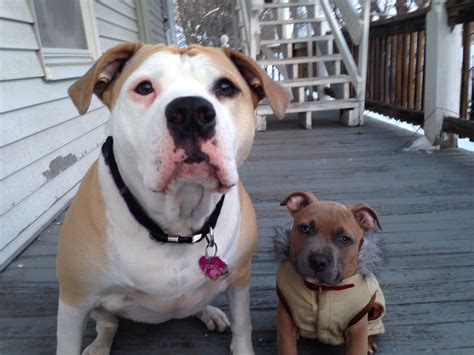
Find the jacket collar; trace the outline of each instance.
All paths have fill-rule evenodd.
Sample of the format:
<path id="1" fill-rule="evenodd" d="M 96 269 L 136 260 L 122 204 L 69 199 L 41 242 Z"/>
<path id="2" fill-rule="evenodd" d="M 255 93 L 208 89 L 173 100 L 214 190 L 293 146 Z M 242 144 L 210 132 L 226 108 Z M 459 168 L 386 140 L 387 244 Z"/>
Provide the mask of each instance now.
<path id="1" fill-rule="evenodd" d="M 303 280 L 306 287 L 311 290 L 320 291 L 337 291 L 349 289 L 354 287 L 360 283 L 364 278 L 363 274 L 357 273 L 345 279 L 344 279 L 339 283 L 335 285 L 318 284 L 305 280 Z"/>
<path id="2" fill-rule="evenodd" d="M 305 280 L 304 279 L 304 283 L 307 288 L 311 290 L 318 291 L 337 291 L 347 289 L 355 287 L 353 283 L 347 284 L 327 285 L 311 283 Z"/>

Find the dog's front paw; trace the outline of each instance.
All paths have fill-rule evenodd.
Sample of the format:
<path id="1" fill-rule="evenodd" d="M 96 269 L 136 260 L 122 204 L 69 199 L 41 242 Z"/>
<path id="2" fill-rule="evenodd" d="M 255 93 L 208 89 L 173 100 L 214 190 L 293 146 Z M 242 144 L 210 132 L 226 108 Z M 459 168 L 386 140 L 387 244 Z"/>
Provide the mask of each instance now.
<path id="1" fill-rule="evenodd" d="M 371 355 L 378 351 L 378 347 L 372 336 L 369 336 L 368 339 L 368 354 Z"/>
<path id="2" fill-rule="evenodd" d="M 212 331 L 217 330 L 221 332 L 231 327 L 230 321 L 224 312 L 217 308 L 212 306 L 206 306 L 203 311 L 196 314 L 199 319 L 203 321 L 207 328 Z"/>
<path id="3" fill-rule="evenodd" d="M 233 337 L 232 342 L 230 347 L 230 351 L 232 355 L 254 355 L 255 353 L 253 349 L 252 343 L 251 340 L 247 339 L 246 337 L 242 337 L 238 338 Z"/>
<path id="4" fill-rule="evenodd" d="M 82 355 L 109 355 L 110 353 L 110 347 L 106 346 L 107 345 L 102 345 L 91 343 L 90 345 L 86 347 L 82 353 Z"/>

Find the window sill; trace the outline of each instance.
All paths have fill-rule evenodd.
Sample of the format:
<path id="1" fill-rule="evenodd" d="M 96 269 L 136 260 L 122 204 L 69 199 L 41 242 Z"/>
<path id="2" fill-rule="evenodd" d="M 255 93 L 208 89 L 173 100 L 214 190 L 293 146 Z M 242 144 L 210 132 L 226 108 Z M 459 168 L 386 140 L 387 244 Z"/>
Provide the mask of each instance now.
<path id="1" fill-rule="evenodd" d="M 50 81 L 69 79 L 80 77 L 88 70 L 93 63 L 93 58 L 89 50 L 85 49 L 54 48 L 53 48 L 41 48 L 45 73 L 45 80 Z"/>

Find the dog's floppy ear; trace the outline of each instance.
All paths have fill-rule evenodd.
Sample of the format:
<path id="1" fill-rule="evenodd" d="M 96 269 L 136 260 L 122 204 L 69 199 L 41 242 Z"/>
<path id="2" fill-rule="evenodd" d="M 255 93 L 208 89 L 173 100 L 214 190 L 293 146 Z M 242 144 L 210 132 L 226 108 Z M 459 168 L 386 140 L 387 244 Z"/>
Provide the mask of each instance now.
<path id="1" fill-rule="evenodd" d="M 271 79 L 263 70 L 258 63 L 249 57 L 235 50 L 227 48 L 222 49 L 232 61 L 248 84 L 251 89 L 254 99 L 254 107 L 264 98 L 267 97 L 269 104 L 278 119 L 282 119 L 286 110 L 288 104 L 292 99 L 291 91 Z"/>
<path id="2" fill-rule="evenodd" d="M 116 74 L 120 72 L 124 64 L 142 47 L 143 43 L 125 43 L 116 46 L 105 52 L 89 70 L 68 89 L 68 93 L 81 115 L 85 114 L 89 107 L 92 95 L 94 92 L 108 107 L 110 103 L 103 101 L 103 94 L 109 86 L 109 85 L 117 76 Z"/>
<path id="3" fill-rule="evenodd" d="M 369 231 L 375 229 L 375 227 L 382 229 L 377 213 L 369 206 L 363 203 L 358 203 L 350 207 L 356 220 L 361 227 L 365 231 Z"/>
<path id="4" fill-rule="evenodd" d="M 292 216 L 305 207 L 310 204 L 319 200 L 312 192 L 294 192 L 285 197 L 280 203 L 281 206 L 287 206 L 288 210 Z"/>

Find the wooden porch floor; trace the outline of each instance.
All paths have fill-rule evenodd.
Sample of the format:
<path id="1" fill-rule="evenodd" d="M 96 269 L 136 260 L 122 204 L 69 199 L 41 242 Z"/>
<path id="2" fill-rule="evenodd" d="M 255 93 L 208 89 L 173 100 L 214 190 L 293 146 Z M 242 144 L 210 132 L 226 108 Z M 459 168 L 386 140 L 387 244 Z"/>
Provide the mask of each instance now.
<path id="1" fill-rule="evenodd" d="M 290 221 L 289 214 L 278 203 L 287 193 L 299 190 L 313 190 L 322 198 L 347 203 L 365 201 L 379 212 L 384 230 L 378 234 L 385 242 L 388 260 L 380 281 L 387 300 L 386 333 L 379 341 L 381 354 L 405 354 L 425 351 L 446 354 L 474 354 L 474 154 L 458 149 L 432 153 L 405 152 L 401 149 L 413 139 L 412 134 L 370 119 L 364 128 L 341 128 L 335 119 L 317 120 L 312 131 L 302 130 L 290 121 L 283 121 L 266 132 L 258 133 L 251 155 L 240 173 L 254 202 L 259 220 L 260 236 L 257 253 L 254 258 L 251 303 L 253 323 L 253 341 L 257 354 L 275 354 L 275 310 L 276 302 L 274 274 L 277 266 L 272 262 L 271 253 L 272 226 Z M 54 221 L 29 248 L 0 275 L 0 354 L 52 354 L 55 347 L 57 288 L 54 266 L 57 240 L 62 216 Z M 219 334 L 207 331 L 197 318 L 169 322 L 159 325 L 148 325 L 122 321 L 113 348 L 112 354 L 227 354 L 230 341 L 230 333 Z M 340 349 L 320 348 L 306 340 L 300 348 L 302 354 L 314 353 L 316 348 L 325 350 L 320 353 L 340 353 Z M 86 330 L 84 344 L 91 342 L 96 332 L 90 322 Z M 219 297 L 213 302 L 228 311 L 224 297 Z"/>

